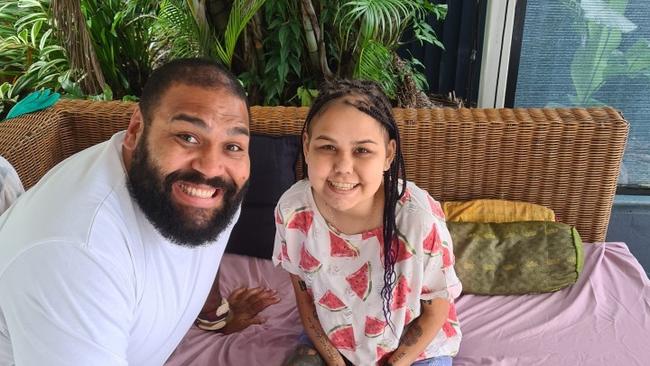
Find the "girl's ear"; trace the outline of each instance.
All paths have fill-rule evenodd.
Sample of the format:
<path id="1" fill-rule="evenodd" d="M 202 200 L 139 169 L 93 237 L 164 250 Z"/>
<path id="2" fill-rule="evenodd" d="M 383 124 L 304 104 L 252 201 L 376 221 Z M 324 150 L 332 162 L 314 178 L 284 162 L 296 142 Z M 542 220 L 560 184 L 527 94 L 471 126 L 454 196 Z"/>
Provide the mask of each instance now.
<path id="1" fill-rule="evenodd" d="M 303 153 L 306 165 L 307 163 L 308 165 L 309 149 L 309 136 L 307 132 L 304 132 L 302 136 L 302 143 Z"/>
<path id="2" fill-rule="evenodd" d="M 384 167 L 384 171 L 385 171 L 389 170 L 392 163 L 395 157 L 396 149 L 396 142 L 394 139 L 390 139 L 387 145 L 387 151 L 385 163 Z"/>

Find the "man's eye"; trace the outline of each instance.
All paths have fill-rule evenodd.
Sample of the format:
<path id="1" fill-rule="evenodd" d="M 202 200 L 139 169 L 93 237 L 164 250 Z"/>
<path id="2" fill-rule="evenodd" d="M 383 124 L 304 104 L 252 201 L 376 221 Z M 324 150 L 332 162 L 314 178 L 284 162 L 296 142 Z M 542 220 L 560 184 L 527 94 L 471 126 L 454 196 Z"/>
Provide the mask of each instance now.
<path id="1" fill-rule="evenodd" d="M 230 144 L 226 146 L 226 150 L 233 152 L 237 152 L 242 151 L 244 150 L 239 146 L 234 144 Z"/>
<path id="2" fill-rule="evenodd" d="M 332 145 L 324 145 L 320 147 L 320 149 L 325 150 L 331 151 L 335 151 L 336 149 L 337 148 Z"/>
<path id="3" fill-rule="evenodd" d="M 178 135 L 178 137 L 185 142 L 189 143 L 190 144 L 197 144 L 198 142 L 198 141 L 194 136 L 186 134 L 185 134 Z"/>

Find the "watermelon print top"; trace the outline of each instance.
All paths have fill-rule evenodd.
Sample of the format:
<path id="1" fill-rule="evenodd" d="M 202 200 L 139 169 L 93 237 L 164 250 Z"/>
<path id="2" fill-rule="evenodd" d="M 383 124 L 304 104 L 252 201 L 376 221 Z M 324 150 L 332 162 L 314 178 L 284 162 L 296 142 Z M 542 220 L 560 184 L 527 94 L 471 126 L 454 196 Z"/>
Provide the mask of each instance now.
<path id="1" fill-rule="evenodd" d="M 348 359 L 356 365 L 372 365 L 397 348 L 399 340 L 407 324 L 420 315 L 420 301 L 443 297 L 451 302 L 448 320 L 429 346 L 419 355 L 418 360 L 438 356 L 455 356 L 459 349 L 461 334 L 453 301 L 460 293 L 462 288 L 453 267 L 454 259 L 450 235 L 446 227 L 440 204 L 431 198 L 427 192 L 408 181 L 405 194 L 398 204 L 396 215 L 399 251 L 395 270 L 397 281 L 394 287 L 391 308 L 391 319 L 394 324 L 395 334 L 386 324 L 382 308 L 383 300 L 380 294 L 383 284 L 383 240 L 381 227 L 360 234 L 348 235 L 339 232 L 320 215 L 315 204 L 309 181 L 304 179 L 294 184 L 280 199 L 275 209 L 276 233 L 273 262 L 304 281 L 314 300 L 319 321 L 335 347 Z"/>

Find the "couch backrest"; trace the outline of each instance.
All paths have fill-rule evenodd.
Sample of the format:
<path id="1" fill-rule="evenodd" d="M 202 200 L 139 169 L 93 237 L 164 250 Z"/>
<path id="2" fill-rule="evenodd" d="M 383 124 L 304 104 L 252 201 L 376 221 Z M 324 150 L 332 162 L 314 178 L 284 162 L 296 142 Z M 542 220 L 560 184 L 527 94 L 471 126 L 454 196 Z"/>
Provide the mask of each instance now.
<path id="1" fill-rule="evenodd" d="M 533 202 L 554 209 L 558 221 L 575 225 L 585 241 L 604 241 L 629 127 L 619 112 L 611 108 L 573 109 L 444 109 L 394 109 L 400 129 L 408 179 L 426 189 L 438 200 L 465 200 L 475 198 L 499 198 Z M 13 164 L 27 189 L 36 183 L 44 173 L 60 161 L 76 152 L 107 139 L 115 132 L 125 128 L 134 107 L 134 103 L 61 100 L 54 107 L 0 123 L 0 154 Z M 275 135 L 300 134 L 307 108 L 279 107 L 252 107 L 251 128 L 253 132 Z"/>

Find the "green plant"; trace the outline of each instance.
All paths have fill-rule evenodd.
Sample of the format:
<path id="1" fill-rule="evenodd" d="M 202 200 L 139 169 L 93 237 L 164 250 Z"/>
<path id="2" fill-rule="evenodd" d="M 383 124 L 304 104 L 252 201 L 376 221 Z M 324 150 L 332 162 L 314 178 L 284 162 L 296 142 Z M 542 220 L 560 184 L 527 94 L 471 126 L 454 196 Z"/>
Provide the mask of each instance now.
<path id="1" fill-rule="evenodd" d="M 580 45 L 575 52 L 571 64 L 571 76 L 576 95 L 568 95 L 570 104 L 578 106 L 591 106 L 605 104 L 594 97 L 607 81 L 617 77 L 645 77 L 650 78 L 650 43 L 647 39 L 639 38 L 632 46 L 625 50 L 621 49 L 622 34 L 635 31 L 638 27 L 625 16 L 628 0 L 611 0 L 599 7 L 595 7 L 593 1 L 583 0 L 579 2 L 571 1 L 566 4 L 575 12 L 577 20 L 577 28 L 583 39 Z"/>
<path id="2" fill-rule="evenodd" d="M 49 88 L 56 91 L 61 89 L 60 81 L 69 76 L 69 67 L 64 48 L 58 45 L 52 24 L 51 15 L 49 11 L 50 2 L 46 0 L 22 0 L 16 1 L 0 0 L 0 115 L 5 112 L 21 97 L 34 90 Z"/>
<path id="3" fill-rule="evenodd" d="M 168 42 L 171 46 L 171 54 L 177 57 L 205 56 L 219 59 L 225 65 L 230 67 L 237 43 L 240 35 L 250 20 L 265 2 L 265 0 L 234 0 L 231 6 L 227 24 L 222 34 L 217 34 L 208 19 L 205 7 L 205 1 L 185 0 L 164 0 L 161 5 L 159 18 L 161 22 L 156 28 L 162 36 L 163 42 Z"/>
<path id="4" fill-rule="evenodd" d="M 140 95 L 143 86 L 152 69 L 156 55 L 152 47 L 152 37 L 151 30 L 156 18 L 157 2 L 152 0 L 81 0 L 81 8 L 94 46 L 95 52 L 103 73 L 106 82 L 117 99 L 127 95 Z M 105 89 L 102 95 L 106 94 Z"/>

